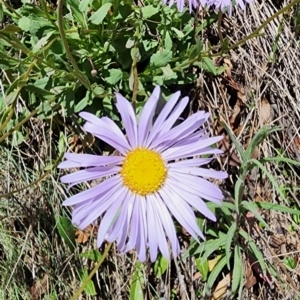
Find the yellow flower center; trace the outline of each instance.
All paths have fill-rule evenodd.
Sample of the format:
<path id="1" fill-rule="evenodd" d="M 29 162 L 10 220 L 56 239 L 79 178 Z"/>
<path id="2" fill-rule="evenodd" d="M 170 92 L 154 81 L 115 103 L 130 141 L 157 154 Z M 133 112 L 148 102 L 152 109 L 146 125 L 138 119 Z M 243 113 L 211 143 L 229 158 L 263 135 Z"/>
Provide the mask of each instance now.
<path id="1" fill-rule="evenodd" d="M 125 158 L 122 168 L 121 172 L 121 176 L 123 180 L 123 184 L 129 188 L 132 192 L 144 196 L 158 191 L 164 183 L 166 179 L 167 175 L 167 169 L 163 160 L 160 154 L 154 151 L 148 149 L 142 148 L 136 148 L 128 153 Z"/>

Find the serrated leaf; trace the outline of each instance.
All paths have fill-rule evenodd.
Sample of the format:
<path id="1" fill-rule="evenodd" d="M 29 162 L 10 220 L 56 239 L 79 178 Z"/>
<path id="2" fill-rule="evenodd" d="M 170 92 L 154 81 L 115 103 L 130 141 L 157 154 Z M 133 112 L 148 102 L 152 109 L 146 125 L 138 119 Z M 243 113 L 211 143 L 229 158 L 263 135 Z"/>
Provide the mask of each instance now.
<path id="1" fill-rule="evenodd" d="M 157 67 L 162 67 L 164 66 L 172 60 L 172 52 L 169 50 L 165 49 L 152 55 L 150 59 L 150 64 Z"/>
<path id="2" fill-rule="evenodd" d="M 164 274 L 167 269 L 169 264 L 169 260 L 160 255 L 158 259 L 156 261 L 154 265 L 154 273 L 157 278 L 159 278 Z"/>
<path id="3" fill-rule="evenodd" d="M 92 280 L 89 280 L 89 281 L 85 287 L 84 290 L 89 296 L 93 296 L 97 295 L 97 294 L 94 283 Z M 88 271 L 86 267 L 83 268 L 80 278 L 81 276 L 81 282 L 83 283 L 88 276 Z"/>
<path id="4" fill-rule="evenodd" d="M 82 253 L 81 252 L 79 256 L 82 257 L 87 258 L 93 261 L 99 261 L 101 259 L 102 255 L 98 250 L 95 250 L 94 249 L 86 251 Z"/>
<path id="5" fill-rule="evenodd" d="M 148 19 L 159 12 L 159 8 L 157 7 L 152 6 L 154 5 L 149 5 L 145 6 L 141 8 L 142 14 L 142 18 L 144 19 Z"/>
<path id="6" fill-rule="evenodd" d="M 74 250 L 75 248 L 75 231 L 73 226 L 69 218 L 62 216 L 56 216 L 56 225 L 59 233 L 61 237 L 65 242 L 73 253 Z"/>
<path id="7" fill-rule="evenodd" d="M 112 3 L 104 3 L 89 19 L 93 24 L 97 25 L 101 24 L 104 19 L 108 13 L 112 5 Z"/>
<path id="8" fill-rule="evenodd" d="M 144 300 L 143 289 L 142 290 L 143 279 L 143 275 L 141 271 L 141 267 L 142 265 L 141 263 L 137 263 L 136 268 L 134 274 L 132 278 L 130 289 L 130 300 Z"/>
<path id="9" fill-rule="evenodd" d="M 122 70 L 118 69 L 110 69 L 109 72 L 109 77 L 105 78 L 107 82 L 113 85 L 120 81 L 122 78 L 123 74 Z"/>

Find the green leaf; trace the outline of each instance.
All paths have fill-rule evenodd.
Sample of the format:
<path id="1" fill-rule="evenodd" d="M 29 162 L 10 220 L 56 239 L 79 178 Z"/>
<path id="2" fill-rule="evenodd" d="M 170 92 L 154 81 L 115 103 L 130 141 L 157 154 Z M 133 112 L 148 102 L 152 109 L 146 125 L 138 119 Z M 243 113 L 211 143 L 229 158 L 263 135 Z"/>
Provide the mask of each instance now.
<path id="1" fill-rule="evenodd" d="M 263 275 L 266 275 L 267 269 L 264 258 L 262 253 L 257 247 L 255 243 L 251 237 L 250 238 L 249 234 L 242 229 L 241 230 L 240 228 L 239 233 L 245 240 L 245 241 L 250 247 L 255 257 L 260 265 L 261 269 L 262 269 Z"/>
<path id="2" fill-rule="evenodd" d="M 50 39 L 54 32 L 55 31 L 52 31 L 48 33 L 47 32 L 46 36 L 42 37 L 33 47 L 32 52 L 35 53 L 40 50 L 47 44 L 49 39 Z"/>
<path id="3" fill-rule="evenodd" d="M 152 55 L 150 59 L 150 64 L 157 67 L 162 67 L 164 66 L 172 60 L 172 52 L 169 50 L 165 49 Z"/>
<path id="4" fill-rule="evenodd" d="M 2 2 L 0 2 L 0 21 L 2 24 L 4 17 L 4 15 Z"/>
<path id="5" fill-rule="evenodd" d="M 235 221 L 230 227 L 227 233 L 227 238 L 225 248 L 225 254 L 227 266 L 227 267 L 230 271 L 230 267 L 231 249 L 231 245 L 237 229 L 237 225 Z"/>
<path id="6" fill-rule="evenodd" d="M 236 207 L 236 211 L 238 214 L 240 209 L 239 204 L 241 199 L 243 190 L 244 182 L 241 178 L 238 178 L 235 184 L 234 189 L 234 196 Z"/>
<path id="7" fill-rule="evenodd" d="M 268 178 L 277 192 L 288 205 L 288 202 L 284 194 L 280 188 L 276 180 L 272 175 L 272 174 L 268 172 L 266 168 L 257 160 L 253 159 L 252 159 L 248 162 L 254 164 L 261 169 L 261 170 Z"/>
<path id="8" fill-rule="evenodd" d="M 145 6 L 141 8 L 142 14 L 142 18 L 144 19 L 148 19 L 159 12 L 159 8 L 157 7 L 152 6 L 154 5 L 149 5 Z"/>
<path id="9" fill-rule="evenodd" d="M 169 64 L 167 65 L 166 66 L 161 68 L 162 71 L 164 76 L 164 79 L 175 79 L 177 78 L 177 74 L 172 70 Z"/>
<path id="10" fill-rule="evenodd" d="M 85 24 L 85 21 L 82 13 L 79 8 L 80 4 L 80 1 L 78 0 L 66 0 L 67 3 L 70 7 L 72 12 L 77 20 L 78 21 L 83 25 Z M 81 2 L 88 2 L 85 0 Z"/>
<path id="11" fill-rule="evenodd" d="M 230 137 L 231 140 L 234 144 L 236 149 L 241 157 L 243 162 L 246 160 L 244 160 L 245 156 L 245 151 L 237 140 L 233 133 L 232 133 L 230 128 L 228 127 L 226 123 L 222 122 L 221 123 L 222 125 Z"/>
<path id="12" fill-rule="evenodd" d="M 270 229 L 269 226 L 262 217 L 257 210 L 253 202 L 250 202 L 245 200 L 241 202 L 242 207 L 247 210 L 251 212 L 257 219 L 260 222 L 265 226 L 265 228 L 269 230 Z"/>
<path id="13" fill-rule="evenodd" d="M 173 30 L 177 36 L 178 39 L 180 39 L 184 38 L 184 33 L 176 28 L 174 27 L 172 27 L 171 30 Z"/>
<path id="14" fill-rule="evenodd" d="M 87 258 L 93 261 L 97 261 L 97 262 L 101 259 L 102 255 L 98 250 L 91 249 L 93 250 L 89 250 L 79 254 L 80 258 L 81 257 Z"/>
<path id="15" fill-rule="evenodd" d="M 202 59 L 203 61 L 202 68 L 207 71 L 208 71 L 214 75 L 217 75 L 217 71 L 211 58 L 207 57 L 203 57 Z"/>
<path id="16" fill-rule="evenodd" d="M 158 259 L 156 261 L 154 265 L 154 272 L 156 277 L 159 278 L 164 274 L 167 269 L 169 264 L 169 260 L 168 260 L 161 255 L 160 255 Z"/>
<path id="17" fill-rule="evenodd" d="M 243 281 L 243 263 L 240 249 L 239 245 L 236 245 L 234 251 L 234 265 L 232 277 L 232 281 L 231 288 L 232 294 L 235 294 L 238 288 Z"/>
<path id="18" fill-rule="evenodd" d="M 106 77 L 106 81 L 111 84 L 113 85 L 120 81 L 122 78 L 123 74 L 122 70 L 118 69 L 110 69 L 109 72 L 109 77 Z"/>
<path id="19" fill-rule="evenodd" d="M 69 218 L 61 216 L 56 216 L 56 225 L 59 233 L 61 237 L 65 242 L 73 253 L 74 250 L 75 248 L 75 231 L 73 226 Z"/>
<path id="20" fill-rule="evenodd" d="M 11 25 L 8 25 L 2 29 L 0 31 L 1 33 L 10 34 L 16 33 L 20 31 L 21 29 L 21 28 L 15 25 L 9 24 Z"/>
<path id="21" fill-rule="evenodd" d="M 245 155 L 245 161 L 246 161 L 250 160 L 255 149 L 259 144 L 263 142 L 268 135 L 274 132 L 281 130 L 281 128 L 280 127 L 276 127 L 270 128 L 272 127 L 263 126 L 265 127 L 260 128 L 251 141 L 249 145 L 246 150 Z"/>
<path id="22" fill-rule="evenodd" d="M 93 1 L 94 0 L 83 0 L 85 1 L 80 1 L 79 7 L 78 7 L 81 12 L 86 13 L 88 9 L 89 5 L 91 5 Z"/>
<path id="23" fill-rule="evenodd" d="M 112 5 L 112 3 L 104 3 L 101 7 L 101 8 L 96 11 L 90 18 L 89 20 L 94 24 L 97 25 L 101 24 L 104 19 L 108 13 Z"/>
<path id="24" fill-rule="evenodd" d="M 142 290 L 143 279 L 143 275 L 141 271 L 142 264 L 138 262 L 136 266 L 136 270 L 135 271 L 131 282 L 130 291 L 130 300 L 144 300 L 143 289 Z"/>
<path id="25" fill-rule="evenodd" d="M 91 91 L 87 91 L 85 97 L 81 100 L 75 105 L 74 112 L 76 113 L 81 111 L 89 105 L 91 104 L 92 98 L 91 100 L 92 95 Z"/>
<path id="26" fill-rule="evenodd" d="M 275 157 L 270 157 L 264 158 L 259 160 L 262 164 L 266 162 L 284 162 L 290 164 L 299 166 L 300 164 L 300 162 L 284 157 L 277 156 Z"/>
<path id="27" fill-rule="evenodd" d="M 296 215 L 300 215 L 300 210 L 293 209 L 288 207 L 279 205 L 280 204 L 275 204 L 268 202 L 253 202 L 252 205 L 257 208 L 261 209 L 265 209 L 277 211 L 287 213 Z"/>
<path id="28" fill-rule="evenodd" d="M 226 257 L 223 257 L 217 264 L 214 268 L 210 274 L 208 278 L 207 283 L 206 289 L 210 292 L 215 282 L 221 271 L 222 271 L 226 264 Z"/>
<path id="29" fill-rule="evenodd" d="M 226 235 L 222 235 L 219 239 L 214 239 L 207 241 L 202 242 L 194 253 L 194 255 L 204 253 L 202 256 L 202 258 L 207 259 L 213 252 L 217 250 L 221 247 L 225 245 L 226 243 L 227 236 Z"/>
<path id="30" fill-rule="evenodd" d="M 167 31 L 165 34 L 164 46 L 167 50 L 171 50 L 173 45 L 173 42 L 169 32 Z"/>
<path id="31" fill-rule="evenodd" d="M 91 280 L 89 280 L 89 281 L 85 287 L 84 290 L 89 296 L 93 296 L 97 295 L 96 288 L 95 290 L 94 282 Z M 88 276 L 88 271 L 86 267 L 83 268 L 80 278 L 81 276 L 81 283 L 83 283 Z"/>
<path id="32" fill-rule="evenodd" d="M 208 280 L 207 279 L 207 278 L 209 271 L 209 265 L 207 259 L 204 260 L 203 258 L 199 257 L 195 259 L 196 265 L 198 270 L 201 274 L 203 282 L 204 281 Z"/>
<path id="33" fill-rule="evenodd" d="M 22 133 L 19 131 L 14 131 L 12 137 L 12 146 L 16 146 L 15 147 L 19 145 L 24 141 L 24 137 Z"/>
<path id="34" fill-rule="evenodd" d="M 30 28 L 32 24 L 32 22 L 30 18 L 25 16 L 22 16 L 18 21 L 18 25 L 23 31 L 28 32 L 30 31 Z"/>

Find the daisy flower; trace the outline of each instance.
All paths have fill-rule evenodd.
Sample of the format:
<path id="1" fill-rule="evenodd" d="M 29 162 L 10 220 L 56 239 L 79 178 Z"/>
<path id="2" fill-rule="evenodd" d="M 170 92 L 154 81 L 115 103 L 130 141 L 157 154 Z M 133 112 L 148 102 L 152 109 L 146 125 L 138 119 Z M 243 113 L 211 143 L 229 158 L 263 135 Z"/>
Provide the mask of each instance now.
<path id="1" fill-rule="evenodd" d="M 229 0 L 207 0 L 207 6 L 214 6 L 216 11 L 228 12 L 229 16 L 231 16 L 232 15 L 233 1 Z M 246 7 L 245 4 L 246 3 L 250 4 L 253 0 L 234 0 L 235 4 L 239 6 L 242 10 L 245 10 Z"/>
<path id="2" fill-rule="evenodd" d="M 205 7 L 209 7 L 214 6 L 216 12 L 217 11 L 228 12 L 229 16 L 233 15 L 232 14 L 233 2 L 239 6 L 243 10 L 245 10 L 245 3 L 250 3 L 254 0 L 234 0 L 236 1 L 228 0 L 188 0 L 189 12 L 191 13 L 193 9 L 198 9 L 200 5 L 205 8 Z M 185 6 L 186 2 L 185 0 L 163 0 L 164 5 L 168 2 L 170 8 L 175 2 L 179 11 L 182 12 Z"/>
<path id="3" fill-rule="evenodd" d="M 199 242 L 198 237 L 205 238 L 197 225 L 194 208 L 210 220 L 217 221 L 214 215 L 208 208 L 204 200 L 212 201 L 220 205 L 223 198 L 221 190 L 212 183 L 204 178 L 222 179 L 227 177 L 227 173 L 200 167 L 213 160 L 206 155 L 223 153 L 211 146 L 221 140 L 222 136 L 210 137 L 203 126 L 210 115 L 203 111 L 197 112 L 175 127 L 174 125 L 189 102 L 187 96 L 179 101 L 180 91 L 173 94 L 160 113 L 154 121 L 155 112 L 160 96 L 160 87 L 157 86 L 143 108 L 138 122 L 130 102 L 120 94 L 116 94 L 116 105 L 121 117 L 126 132 L 126 136 L 111 119 L 107 117 L 99 118 L 92 114 L 85 112 L 80 113 L 80 117 L 87 121 L 83 129 L 115 148 L 119 154 L 111 156 L 67 153 L 65 155 L 66 160 L 60 164 L 58 168 L 86 168 L 74 173 L 63 176 L 60 181 L 69 184 L 78 184 L 88 180 L 103 179 L 98 185 L 72 196 L 62 203 L 66 206 L 75 206 L 72 212 L 72 222 L 82 230 L 102 216 L 97 237 L 97 247 L 101 246 L 104 240 L 111 242 L 115 241 L 121 254 L 136 248 L 140 261 L 145 261 L 148 247 L 151 261 L 155 261 L 159 250 L 165 258 L 170 259 L 169 246 L 175 258 L 181 252 L 172 216 Z"/>

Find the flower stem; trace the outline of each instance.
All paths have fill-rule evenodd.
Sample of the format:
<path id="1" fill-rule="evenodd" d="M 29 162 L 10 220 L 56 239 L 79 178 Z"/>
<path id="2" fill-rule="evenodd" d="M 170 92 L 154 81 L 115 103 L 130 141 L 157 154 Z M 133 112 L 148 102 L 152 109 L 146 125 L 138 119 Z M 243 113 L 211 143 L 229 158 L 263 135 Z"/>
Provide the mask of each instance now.
<path id="1" fill-rule="evenodd" d="M 83 85 L 87 88 L 86 89 L 90 90 L 90 83 L 84 77 L 81 73 L 74 58 L 73 57 L 69 48 L 65 33 L 63 26 L 63 6 L 64 0 L 58 0 L 57 3 L 57 15 L 58 27 L 62 42 L 66 52 L 66 54 L 72 65 L 74 69 L 75 74 L 77 78 L 81 83 Z"/>
<path id="2" fill-rule="evenodd" d="M 139 49 L 139 40 L 138 42 L 140 30 L 139 29 L 140 24 L 138 23 L 136 26 L 136 31 L 134 35 L 135 40 L 133 48 L 132 57 L 133 60 L 132 61 L 131 71 L 133 76 L 133 84 L 132 91 L 133 89 L 132 100 L 132 105 L 135 112 L 136 110 L 136 106 L 137 96 L 139 84 L 138 73 L 137 68 L 137 64 L 140 59 L 139 54 L 140 56 Z"/>
<path id="3" fill-rule="evenodd" d="M 103 254 L 100 259 L 95 266 L 91 272 L 80 287 L 73 296 L 70 300 L 76 300 L 80 295 L 93 276 L 102 264 L 104 260 L 107 256 L 110 249 L 112 245 L 112 243 L 109 243 L 106 248 Z"/>

